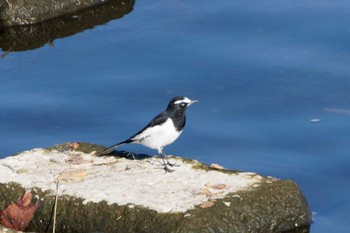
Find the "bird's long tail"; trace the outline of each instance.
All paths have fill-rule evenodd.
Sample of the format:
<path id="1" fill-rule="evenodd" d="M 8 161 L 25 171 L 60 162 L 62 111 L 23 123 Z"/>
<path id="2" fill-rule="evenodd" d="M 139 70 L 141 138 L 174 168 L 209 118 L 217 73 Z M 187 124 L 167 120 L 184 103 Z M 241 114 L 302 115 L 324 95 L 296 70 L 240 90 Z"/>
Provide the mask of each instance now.
<path id="1" fill-rule="evenodd" d="M 127 144 L 133 142 L 133 140 L 129 139 L 128 139 L 124 141 L 113 145 L 103 150 L 99 155 L 100 156 L 106 155 L 110 153 L 116 148 L 125 144 Z"/>

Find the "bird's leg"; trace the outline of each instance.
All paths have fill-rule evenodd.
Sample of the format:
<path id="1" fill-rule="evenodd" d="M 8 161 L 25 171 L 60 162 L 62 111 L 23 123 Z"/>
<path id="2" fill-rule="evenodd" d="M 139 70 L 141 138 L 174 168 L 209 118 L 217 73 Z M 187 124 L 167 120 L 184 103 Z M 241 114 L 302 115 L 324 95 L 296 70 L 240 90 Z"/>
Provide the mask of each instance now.
<path id="1" fill-rule="evenodd" d="M 161 151 L 163 158 L 163 162 L 165 160 L 167 165 L 171 166 L 172 167 L 176 166 L 176 167 L 180 166 L 174 163 L 170 163 L 166 158 L 166 155 L 163 150 L 163 147 Z"/>
<path id="2" fill-rule="evenodd" d="M 159 153 L 163 161 L 164 169 L 166 172 L 171 172 L 175 171 L 171 169 L 168 167 L 168 165 L 173 166 L 171 165 L 170 165 L 168 161 L 166 160 L 165 155 L 163 151 L 163 148 L 160 148 L 159 151 Z"/>
<path id="3" fill-rule="evenodd" d="M 131 152 L 130 152 L 125 156 L 128 157 L 130 156 L 134 159 L 132 160 L 136 160 L 135 155 L 135 153 Z"/>

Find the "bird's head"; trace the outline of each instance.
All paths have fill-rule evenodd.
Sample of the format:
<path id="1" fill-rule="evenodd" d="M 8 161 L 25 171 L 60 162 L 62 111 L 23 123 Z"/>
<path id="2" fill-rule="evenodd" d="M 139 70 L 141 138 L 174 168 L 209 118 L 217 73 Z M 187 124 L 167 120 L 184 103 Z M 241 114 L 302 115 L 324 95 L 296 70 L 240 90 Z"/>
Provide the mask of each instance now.
<path id="1" fill-rule="evenodd" d="M 167 111 L 174 111 L 181 112 L 185 112 L 187 108 L 188 107 L 192 104 L 200 101 L 196 100 L 192 100 L 186 97 L 182 96 L 176 96 L 178 97 L 174 97 L 169 103 L 167 109 Z"/>

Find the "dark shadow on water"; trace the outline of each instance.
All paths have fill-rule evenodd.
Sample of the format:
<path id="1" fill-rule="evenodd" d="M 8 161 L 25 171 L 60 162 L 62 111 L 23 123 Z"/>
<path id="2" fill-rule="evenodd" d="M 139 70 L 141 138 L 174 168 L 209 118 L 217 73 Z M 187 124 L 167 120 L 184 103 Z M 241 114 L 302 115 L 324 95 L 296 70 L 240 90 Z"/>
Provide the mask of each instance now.
<path id="1" fill-rule="evenodd" d="M 11 52 L 31 50 L 39 48 L 47 44 L 53 47 L 53 41 L 58 38 L 62 38 L 70 36 L 99 25 L 104 24 L 112 20 L 121 18 L 132 11 L 136 0 L 116 0 L 95 7 L 86 9 L 78 12 L 68 14 L 61 17 L 57 18 L 33 25 L 25 26 L 20 26 L 4 28 L 0 28 L 0 47 L 5 52 L 2 57 Z"/>

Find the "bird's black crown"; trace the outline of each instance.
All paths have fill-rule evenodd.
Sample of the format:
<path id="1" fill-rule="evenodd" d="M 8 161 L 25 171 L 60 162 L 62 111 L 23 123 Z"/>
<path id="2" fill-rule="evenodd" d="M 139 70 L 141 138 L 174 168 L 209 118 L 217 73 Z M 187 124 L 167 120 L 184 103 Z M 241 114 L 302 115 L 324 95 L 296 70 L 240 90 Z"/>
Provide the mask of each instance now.
<path id="1" fill-rule="evenodd" d="M 169 103 L 167 109 L 167 111 L 180 111 L 184 112 L 189 105 L 198 101 L 193 101 L 188 98 L 184 96 L 175 96 Z"/>

